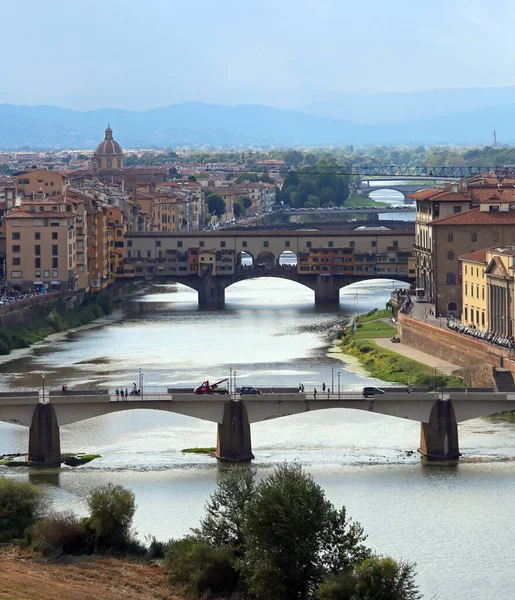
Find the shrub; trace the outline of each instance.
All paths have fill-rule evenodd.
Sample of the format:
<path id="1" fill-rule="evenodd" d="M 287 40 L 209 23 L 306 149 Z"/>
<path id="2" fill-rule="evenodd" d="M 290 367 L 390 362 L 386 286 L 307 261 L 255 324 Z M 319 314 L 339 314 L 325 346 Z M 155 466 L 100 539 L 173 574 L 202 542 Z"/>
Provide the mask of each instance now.
<path id="1" fill-rule="evenodd" d="M 8 542 L 14 539 L 18 539 L 23 537 L 26 529 L 34 524 L 34 523 L 43 513 L 44 505 L 41 493 L 36 486 L 29 483 L 15 481 L 11 479 L 0 477 L 0 542 Z"/>
<path id="2" fill-rule="evenodd" d="M 58 557 L 64 554 L 78 554 L 86 551 L 87 541 L 87 535 L 85 527 L 78 520 L 74 513 L 70 511 L 59 513 L 52 512 L 44 518 L 35 524 L 32 535 L 32 540 L 34 548 L 40 552 L 44 556 L 51 556 Z"/>
<path id="3" fill-rule="evenodd" d="M 166 555 L 166 564 L 170 573 L 170 582 L 174 585 L 184 586 L 185 591 L 193 597 L 198 598 L 207 592 L 218 594 L 231 594 L 236 588 L 238 581 L 238 573 L 234 564 L 234 552 L 231 548 L 223 547 L 213 547 L 206 543 L 189 537 L 170 542 Z"/>
<path id="4" fill-rule="evenodd" d="M 87 521 L 87 527 L 93 531 L 97 539 L 98 548 L 110 550 L 123 550 L 131 540 L 131 534 L 130 530 L 135 510 L 135 497 L 133 492 L 119 485 L 109 483 L 103 486 L 99 486 L 91 491 L 88 500 L 88 504 L 92 514 Z"/>

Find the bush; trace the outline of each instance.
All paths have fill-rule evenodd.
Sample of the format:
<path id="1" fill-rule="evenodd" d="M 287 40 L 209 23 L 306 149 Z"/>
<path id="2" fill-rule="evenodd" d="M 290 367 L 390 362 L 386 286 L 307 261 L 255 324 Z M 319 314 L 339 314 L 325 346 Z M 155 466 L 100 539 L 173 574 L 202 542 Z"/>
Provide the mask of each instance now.
<path id="1" fill-rule="evenodd" d="M 23 537 L 26 529 L 33 525 L 35 522 L 43 513 L 44 505 L 41 493 L 36 486 L 29 483 L 15 481 L 11 479 L 0 477 L 0 542 L 9 542 L 15 539 L 19 539 Z"/>
<path id="2" fill-rule="evenodd" d="M 44 556 L 49 556 L 58 557 L 65 554 L 79 554 L 85 552 L 88 545 L 87 540 L 87 533 L 84 526 L 71 511 L 59 513 L 52 512 L 47 516 L 35 524 L 32 535 L 32 541 L 34 548 Z"/>
<path id="3" fill-rule="evenodd" d="M 166 555 L 166 564 L 170 573 L 170 582 L 174 585 L 179 585 L 194 598 L 198 598 L 207 592 L 218 594 L 231 594 L 236 588 L 238 581 L 238 573 L 235 567 L 234 551 L 230 548 L 224 547 L 213 547 L 206 543 L 189 537 L 170 542 Z"/>
<path id="4" fill-rule="evenodd" d="M 121 486 L 110 483 L 103 486 L 99 486 L 91 491 L 88 500 L 88 504 L 91 511 L 91 515 L 85 524 L 93 531 L 97 539 L 97 546 L 102 549 L 111 550 L 125 550 L 131 541 L 131 526 L 136 507 L 134 493 Z"/>

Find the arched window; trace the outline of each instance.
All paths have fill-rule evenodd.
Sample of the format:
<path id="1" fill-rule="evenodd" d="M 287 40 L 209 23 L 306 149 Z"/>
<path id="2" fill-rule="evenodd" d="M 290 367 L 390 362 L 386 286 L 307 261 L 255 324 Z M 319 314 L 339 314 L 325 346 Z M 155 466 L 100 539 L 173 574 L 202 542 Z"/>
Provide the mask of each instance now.
<path id="1" fill-rule="evenodd" d="M 457 311 L 457 304 L 454 302 L 449 302 L 448 305 L 448 311 Z"/>
<path id="2" fill-rule="evenodd" d="M 117 168 L 121 168 L 121 160 L 119 159 L 117 159 Z"/>
<path id="3" fill-rule="evenodd" d="M 454 273 L 448 273 L 447 276 L 447 284 L 455 284 L 456 278 Z"/>
<path id="4" fill-rule="evenodd" d="M 448 254 L 448 260 L 452 260 L 454 259 L 454 255 L 453 251 L 449 251 Z"/>
<path id="5" fill-rule="evenodd" d="M 107 168 L 112 168 L 112 161 L 111 159 L 107 159 Z"/>

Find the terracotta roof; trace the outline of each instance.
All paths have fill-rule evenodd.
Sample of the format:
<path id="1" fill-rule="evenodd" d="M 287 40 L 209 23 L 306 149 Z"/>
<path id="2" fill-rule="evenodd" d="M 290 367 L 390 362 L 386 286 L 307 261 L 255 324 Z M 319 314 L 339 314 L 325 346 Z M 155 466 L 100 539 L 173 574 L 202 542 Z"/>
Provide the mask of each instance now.
<path id="1" fill-rule="evenodd" d="M 459 256 L 459 260 L 465 260 L 471 262 L 476 262 L 486 264 L 486 256 L 487 250 L 485 249 L 469 253 Z"/>
<path id="2" fill-rule="evenodd" d="M 3 216 L 5 219 L 12 218 L 29 218 L 33 219 L 46 218 L 66 218 L 78 216 L 72 212 L 59 212 L 55 211 L 35 212 L 29 212 L 21 210 L 14 210 Z"/>
<path id="3" fill-rule="evenodd" d="M 481 212 L 478 207 L 469 211 L 458 213 L 445 217 L 441 217 L 432 221 L 432 226 L 447 225 L 453 226 L 466 225 L 515 225 L 515 210 L 494 212 L 486 211 Z"/>
<path id="4" fill-rule="evenodd" d="M 470 191 L 464 190 L 460 190 L 456 193 L 449 189 L 433 188 L 426 188 L 428 189 L 421 190 L 412 194 L 408 194 L 407 197 L 417 200 L 427 200 L 443 202 L 449 201 L 450 202 L 456 202 L 471 201 L 472 197 Z"/>

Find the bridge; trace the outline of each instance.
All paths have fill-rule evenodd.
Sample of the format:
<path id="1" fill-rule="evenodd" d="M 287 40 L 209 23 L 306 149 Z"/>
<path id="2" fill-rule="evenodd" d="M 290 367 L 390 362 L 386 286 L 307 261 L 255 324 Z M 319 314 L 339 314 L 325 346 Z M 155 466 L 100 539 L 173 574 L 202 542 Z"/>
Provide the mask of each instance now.
<path id="1" fill-rule="evenodd" d="M 428 184 L 414 184 L 390 183 L 386 182 L 380 184 L 376 186 L 365 185 L 361 187 L 361 192 L 363 195 L 370 196 L 371 193 L 375 191 L 386 190 L 396 191 L 402 194 L 406 200 L 407 195 L 417 192 L 428 187 Z"/>
<path id="2" fill-rule="evenodd" d="M 386 388 L 386 393 L 371 399 L 364 399 L 360 394 L 344 392 L 336 395 L 294 393 L 278 390 L 240 399 L 226 395 L 198 395 L 170 390 L 161 394 L 150 394 L 122 401 L 107 391 L 80 392 L 63 394 L 53 391 L 2 393 L 0 400 L 0 420 L 30 428 L 29 437 L 28 462 L 37 465 L 57 466 L 61 464 L 60 426 L 126 410 L 155 410 L 171 412 L 217 423 L 217 441 L 216 456 L 220 461 L 243 462 L 253 460 L 250 424 L 318 410 L 355 409 L 421 422 L 420 453 L 430 460 L 455 460 L 459 458 L 458 423 L 471 419 L 515 409 L 515 393 L 489 392 L 470 389 L 467 393 L 442 390 L 438 393 L 416 392 L 408 394 L 403 390 Z"/>
<path id="3" fill-rule="evenodd" d="M 298 282 L 315 291 L 315 303 L 339 303 L 339 288 L 365 279 L 384 278 L 410 281 L 415 278 L 408 265 L 414 241 L 413 225 L 405 228 L 392 230 L 375 228 L 344 230 L 259 231 L 255 229 L 168 233 L 158 232 L 128 232 L 125 238 L 125 257 L 123 271 L 125 277 L 167 281 L 181 283 L 197 291 L 200 305 L 209 307 L 222 306 L 225 300 L 225 288 L 244 279 L 260 277 L 279 277 Z M 297 268 L 286 269 L 280 263 L 284 252 L 297 258 Z M 243 268 L 241 260 L 244 255 L 252 259 L 252 269 Z"/>

